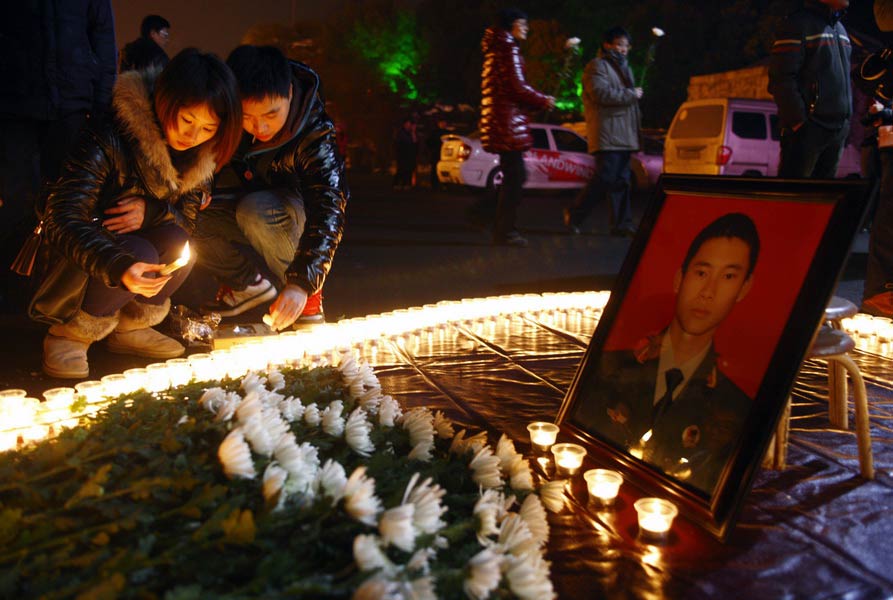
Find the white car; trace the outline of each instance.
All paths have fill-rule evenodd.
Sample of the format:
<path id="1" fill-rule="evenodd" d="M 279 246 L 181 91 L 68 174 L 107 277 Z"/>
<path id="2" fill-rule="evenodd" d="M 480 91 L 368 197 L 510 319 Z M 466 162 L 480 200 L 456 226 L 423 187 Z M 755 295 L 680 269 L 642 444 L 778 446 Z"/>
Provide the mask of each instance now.
<path id="1" fill-rule="evenodd" d="M 534 146 L 523 155 L 527 172 L 527 180 L 524 187 L 530 189 L 573 189 L 583 187 L 591 178 L 594 172 L 594 159 L 587 151 L 586 140 L 570 129 L 556 125 L 534 123 L 529 126 Z M 458 184 L 474 187 L 491 189 L 501 184 L 502 180 L 498 155 L 487 152 L 483 149 L 480 139 L 478 131 L 465 136 L 449 134 L 442 137 L 443 142 L 440 159 L 436 166 L 439 182 Z"/>

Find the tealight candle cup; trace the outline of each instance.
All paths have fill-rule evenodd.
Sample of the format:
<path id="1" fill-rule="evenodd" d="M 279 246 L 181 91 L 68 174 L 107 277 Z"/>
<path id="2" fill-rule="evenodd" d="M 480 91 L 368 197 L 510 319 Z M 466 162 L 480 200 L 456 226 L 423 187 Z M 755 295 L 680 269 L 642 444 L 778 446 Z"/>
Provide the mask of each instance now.
<path id="1" fill-rule="evenodd" d="M 533 447 L 538 451 L 542 453 L 547 453 L 555 442 L 559 431 L 559 427 L 553 423 L 543 422 L 531 422 L 527 427 Z"/>
<path id="2" fill-rule="evenodd" d="M 87 403 L 96 403 L 104 400 L 104 387 L 101 381 L 90 380 L 81 382 L 75 385 L 75 389 L 79 395 L 83 396 Z"/>
<path id="3" fill-rule="evenodd" d="M 551 449 L 556 465 L 556 472 L 558 476 L 571 476 L 575 475 L 582 465 L 583 460 L 586 454 L 586 449 L 577 444 L 569 443 L 554 444 Z"/>
<path id="4" fill-rule="evenodd" d="M 664 540 L 668 535 L 674 519 L 678 513 L 678 509 L 672 502 L 659 498 L 642 498 L 633 503 L 638 515 L 638 521 L 640 536 L 649 540 Z"/>
<path id="5" fill-rule="evenodd" d="M 600 506 L 607 507 L 614 504 L 623 480 L 622 476 L 616 471 L 605 469 L 589 469 L 584 474 L 584 479 L 587 483 L 587 487 L 590 499 Z"/>

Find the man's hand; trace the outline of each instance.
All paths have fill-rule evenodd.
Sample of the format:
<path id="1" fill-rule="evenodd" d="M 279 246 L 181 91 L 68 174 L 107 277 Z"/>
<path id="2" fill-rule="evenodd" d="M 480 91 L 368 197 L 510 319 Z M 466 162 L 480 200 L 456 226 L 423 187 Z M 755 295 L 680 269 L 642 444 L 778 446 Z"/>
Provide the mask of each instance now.
<path id="1" fill-rule="evenodd" d="M 270 317 L 264 321 L 269 324 L 272 329 L 279 331 L 288 327 L 293 324 L 301 314 L 307 301 L 308 295 L 303 289 L 296 285 L 287 284 L 277 298 L 271 305 L 269 311 Z"/>
<path id="2" fill-rule="evenodd" d="M 128 233 L 139 230 L 142 226 L 145 216 L 146 202 L 144 198 L 140 197 L 128 197 L 118 201 L 116 206 L 110 208 L 105 211 L 105 215 L 117 215 L 103 221 L 103 226 L 113 232 L 120 234 Z"/>
<path id="3" fill-rule="evenodd" d="M 552 96 L 547 96 L 548 108 L 549 109 L 551 109 L 555 107 L 556 102 L 556 98 Z"/>
<path id="4" fill-rule="evenodd" d="M 641 99 L 643 96 L 643 88 L 639 87 L 635 87 L 634 90 L 637 99 Z"/>
<path id="5" fill-rule="evenodd" d="M 154 278 L 145 275 L 158 272 L 165 266 L 160 264 L 153 264 L 140 262 L 136 262 L 122 275 L 121 282 L 123 286 L 133 293 L 149 298 L 157 295 L 171 278 L 170 276 L 166 276 Z"/>

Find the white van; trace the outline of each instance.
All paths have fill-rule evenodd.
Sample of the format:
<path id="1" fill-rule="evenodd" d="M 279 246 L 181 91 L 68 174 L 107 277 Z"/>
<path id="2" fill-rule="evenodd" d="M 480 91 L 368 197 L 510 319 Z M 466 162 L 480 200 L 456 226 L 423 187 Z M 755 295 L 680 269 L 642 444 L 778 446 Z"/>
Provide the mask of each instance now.
<path id="1" fill-rule="evenodd" d="M 673 120 L 665 141 L 664 154 L 664 173 L 672 173 L 743 176 L 777 176 L 780 146 L 776 103 L 768 100 L 729 98 L 686 101 L 680 106 Z M 858 148 L 850 144 L 845 147 L 838 167 L 837 178 L 860 177 L 860 153 Z"/>

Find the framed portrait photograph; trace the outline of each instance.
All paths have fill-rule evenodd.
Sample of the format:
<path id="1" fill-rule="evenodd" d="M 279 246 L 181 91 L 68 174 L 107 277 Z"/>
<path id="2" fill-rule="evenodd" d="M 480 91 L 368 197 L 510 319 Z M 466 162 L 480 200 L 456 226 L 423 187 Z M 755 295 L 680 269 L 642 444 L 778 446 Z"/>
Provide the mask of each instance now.
<path id="1" fill-rule="evenodd" d="M 838 281 L 864 213 L 867 195 L 862 182 L 683 176 L 662 177 L 616 281 L 608 303 L 557 417 L 559 424 L 586 445 L 597 458 L 615 464 L 640 490 L 674 500 L 683 515 L 721 539 L 727 535 L 764 455 L 800 367 Z"/>

